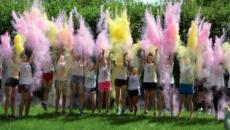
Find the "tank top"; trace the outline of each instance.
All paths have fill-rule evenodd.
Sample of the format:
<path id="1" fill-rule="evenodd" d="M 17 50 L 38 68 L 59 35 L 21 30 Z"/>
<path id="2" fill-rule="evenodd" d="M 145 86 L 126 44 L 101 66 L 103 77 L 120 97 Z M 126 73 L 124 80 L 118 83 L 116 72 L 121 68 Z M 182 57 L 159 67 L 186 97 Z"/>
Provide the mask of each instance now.
<path id="1" fill-rule="evenodd" d="M 146 83 L 151 82 L 155 82 L 156 84 L 157 80 L 156 71 L 154 68 L 154 63 L 146 63 L 144 66 L 144 73 L 143 82 L 148 82 Z"/>
<path id="2" fill-rule="evenodd" d="M 20 69 L 19 84 L 22 85 L 31 85 L 33 81 L 32 76 L 32 70 L 31 65 L 27 62 L 26 62 L 22 64 L 20 68 Z"/>
<path id="3" fill-rule="evenodd" d="M 128 90 L 136 90 L 140 88 L 140 77 L 137 75 L 131 75 L 133 74 L 129 75 L 128 86 Z"/>

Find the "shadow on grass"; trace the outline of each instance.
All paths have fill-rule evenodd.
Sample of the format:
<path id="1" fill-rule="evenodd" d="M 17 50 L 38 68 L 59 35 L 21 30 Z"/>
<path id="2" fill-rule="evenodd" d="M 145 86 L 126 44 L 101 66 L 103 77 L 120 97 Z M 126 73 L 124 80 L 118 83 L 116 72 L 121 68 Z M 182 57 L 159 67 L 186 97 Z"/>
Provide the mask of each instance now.
<path id="1" fill-rule="evenodd" d="M 122 125 L 130 123 L 137 123 L 141 121 L 145 120 L 150 123 L 162 124 L 166 123 L 167 124 L 171 124 L 175 126 L 201 125 L 208 124 L 219 124 L 224 122 L 222 121 L 217 121 L 216 119 L 208 117 L 195 117 L 192 119 L 191 120 L 187 117 L 183 117 L 179 118 L 175 117 L 173 118 L 165 116 L 163 117 L 155 117 L 148 115 L 139 114 L 135 116 L 129 113 L 128 114 L 124 114 L 119 116 L 115 114 L 110 114 L 108 115 L 104 113 L 98 114 L 84 113 L 86 114 L 80 115 L 79 113 L 69 114 L 60 114 L 58 115 L 54 113 L 42 113 L 44 114 L 39 114 L 32 116 L 25 117 L 19 118 L 14 119 L 14 120 L 3 117 L 5 116 L 0 116 L 0 122 L 4 124 L 6 124 L 12 121 L 17 121 L 24 120 L 26 121 L 31 119 L 46 120 L 50 120 L 48 119 L 54 120 L 52 119 L 63 121 L 64 123 L 77 121 L 82 120 L 86 120 L 89 118 L 92 120 L 96 120 L 107 121 L 109 124 L 114 125 Z"/>

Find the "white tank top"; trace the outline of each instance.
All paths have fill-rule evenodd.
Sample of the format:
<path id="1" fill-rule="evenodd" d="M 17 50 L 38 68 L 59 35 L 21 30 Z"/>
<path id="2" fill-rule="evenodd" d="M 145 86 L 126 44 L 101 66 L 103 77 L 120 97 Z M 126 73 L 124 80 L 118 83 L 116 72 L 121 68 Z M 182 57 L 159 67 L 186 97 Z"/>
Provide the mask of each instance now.
<path id="1" fill-rule="evenodd" d="M 111 80 L 110 67 L 109 69 L 108 65 L 102 66 L 101 64 L 99 67 L 99 68 L 98 82 L 112 81 Z"/>
<path id="2" fill-rule="evenodd" d="M 128 86 L 128 90 L 136 90 L 140 88 L 140 80 L 139 82 L 140 78 L 138 75 L 131 75 L 133 74 L 129 75 Z"/>
<path id="3" fill-rule="evenodd" d="M 27 62 L 26 62 L 22 64 L 20 68 L 20 69 L 19 84 L 22 85 L 31 85 L 33 82 L 32 76 L 32 72 L 31 65 Z"/>
<path id="4" fill-rule="evenodd" d="M 157 82 L 156 70 L 154 68 L 154 63 L 146 63 L 144 66 L 144 75 L 143 82 L 148 82 L 146 83 L 151 82 Z"/>

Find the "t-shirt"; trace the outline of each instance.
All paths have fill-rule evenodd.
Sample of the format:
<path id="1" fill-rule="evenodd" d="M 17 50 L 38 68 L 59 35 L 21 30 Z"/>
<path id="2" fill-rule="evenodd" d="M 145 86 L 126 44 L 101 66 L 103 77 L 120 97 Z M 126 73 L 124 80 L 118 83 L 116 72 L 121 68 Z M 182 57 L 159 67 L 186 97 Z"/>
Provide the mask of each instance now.
<path id="1" fill-rule="evenodd" d="M 20 67 L 20 71 L 19 82 L 20 85 L 31 85 L 33 81 L 32 76 L 32 70 L 31 65 L 27 62 L 23 63 Z"/>
<path id="2" fill-rule="evenodd" d="M 111 81 L 110 67 L 108 65 L 102 66 L 104 65 L 100 65 L 99 68 L 98 82 L 102 82 Z"/>
<path id="3" fill-rule="evenodd" d="M 133 74 L 129 75 L 128 86 L 128 90 L 135 90 L 140 89 L 140 77 L 137 75 L 131 75 Z"/>
<path id="4" fill-rule="evenodd" d="M 88 71 L 90 70 L 86 70 L 85 81 L 85 85 L 83 85 L 87 88 L 95 88 L 96 86 L 96 74 L 94 70 Z"/>
<path id="5" fill-rule="evenodd" d="M 155 66 L 154 63 L 146 63 L 144 66 L 144 73 L 143 82 L 148 82 L 146 83 L 151 82 L 157 82 L 156 68 L 153 66 Z"/>

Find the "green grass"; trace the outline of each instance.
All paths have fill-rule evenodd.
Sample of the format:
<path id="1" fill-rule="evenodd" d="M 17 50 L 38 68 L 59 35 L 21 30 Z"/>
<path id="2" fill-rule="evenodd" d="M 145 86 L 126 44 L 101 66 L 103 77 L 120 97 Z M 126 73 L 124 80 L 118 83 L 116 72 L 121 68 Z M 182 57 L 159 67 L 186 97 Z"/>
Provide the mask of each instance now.
<path id="1" fill-rule="evenodd" d="M 155 118 L 152 116 L 151 112 L 147 115 L 143 115 L 141 110 L 135 117 L 127 112 L 127 114 L 119 116 L 115 115 L 113 111 L 110 115 L 103 114 L 97 115 L 99 114 L 91 114 L 88 112 L 81 117 L 76 110 L 75 113 L 77 114 L 71 115 L 67 115 L 69 114 L 57 116 L 52 113 L 53 108 L 49 108 L 48 113 L 44 115 L 44 112 L 40 106 L 33 106 L 30 112 L 30 116 L 25 118 L 13 120 L 9 120 L 1 119 L 0 122 L 0 130 L 101 130 L 99 129 L 108 130 L 114 129 L 129 130 L 224 130 L 224 122 L 215 120 L 213 116 L 209 116 L 204 113 L 197 114 L 199 113 L 194 113 L 194 118 L 191 120 L 188 119 L 188 112 L 184 112 L 184 116 L 180 119 L 176 118 L 171 118 L 167 116 Z M 3 111 L 1 107 L 1 114 Z"/>

